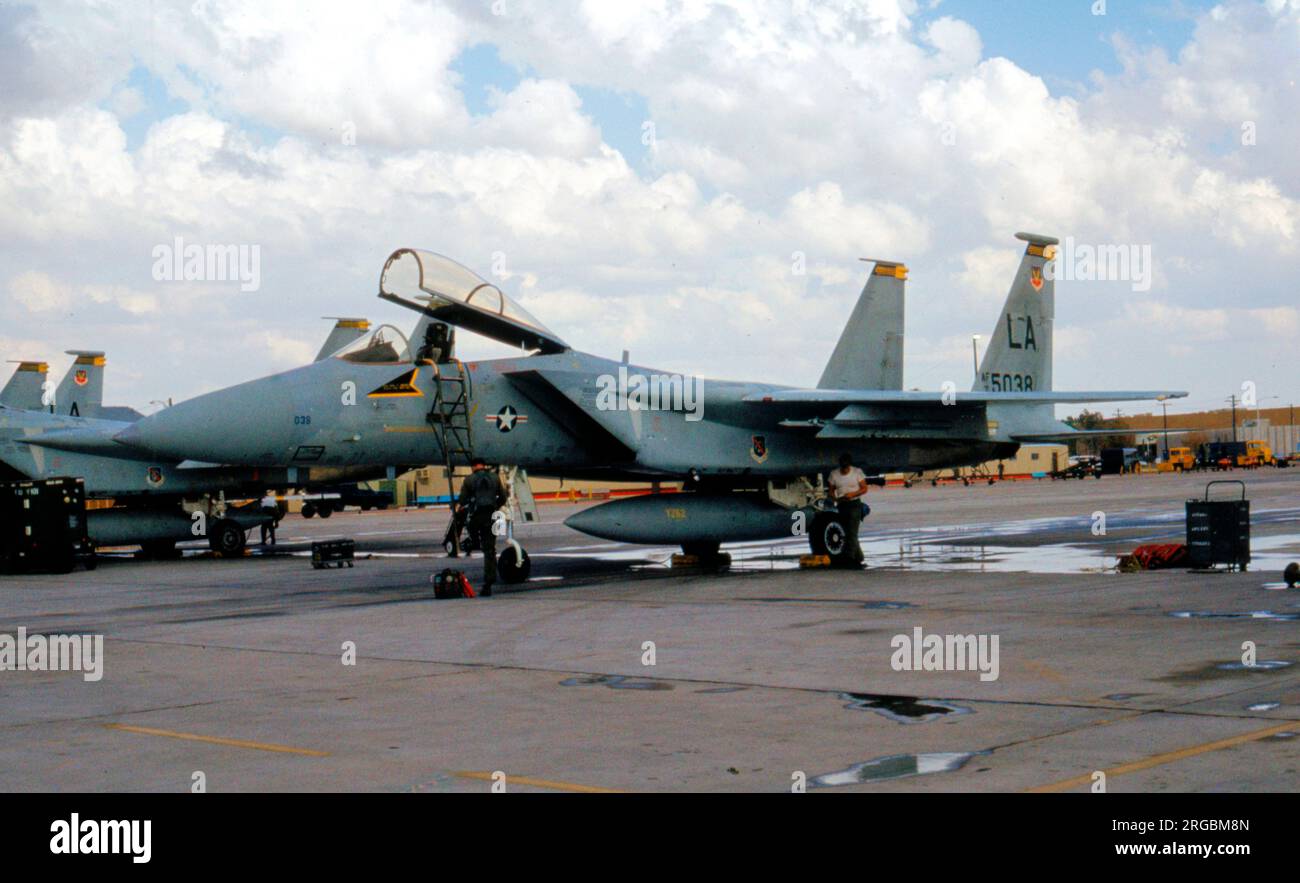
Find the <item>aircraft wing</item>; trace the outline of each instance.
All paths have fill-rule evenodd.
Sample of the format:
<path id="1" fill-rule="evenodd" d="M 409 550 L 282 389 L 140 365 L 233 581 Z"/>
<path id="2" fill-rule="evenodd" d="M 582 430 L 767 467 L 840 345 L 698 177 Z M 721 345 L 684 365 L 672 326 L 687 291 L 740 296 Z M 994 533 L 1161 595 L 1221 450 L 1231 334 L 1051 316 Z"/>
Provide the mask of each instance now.
<path id="1" fill-rule="evenodd" d="M 788 389 L 759 392 L 745 396 L 743 401 L 750 403 L 849 405 L 853 404 L 894 406 L 944 404 L 1065 404 L 1130 401 L 1187 397 L 1188 393 L 1183 391 L 1146 390 L 1142 391 L 1044 391 L 1022 392 L 956 391 L 948 393 L 932 391 L 840 390 L 832 389 Z"/>
<path id="2" fill-rule="evenodd" d="M 1214 431 L 1202 428 L 1183 428 L 1166 430 L 1160 427 L 1132 428 L 1117 428 L 1107 429 L 1062 431 L 1054 433 L 1013 433 L 1011 438 L 1016 441 L 1033 443 L 1038 442 L 1066 441 L 1078 438 L 1137 435 L 1175 435 Z"/>

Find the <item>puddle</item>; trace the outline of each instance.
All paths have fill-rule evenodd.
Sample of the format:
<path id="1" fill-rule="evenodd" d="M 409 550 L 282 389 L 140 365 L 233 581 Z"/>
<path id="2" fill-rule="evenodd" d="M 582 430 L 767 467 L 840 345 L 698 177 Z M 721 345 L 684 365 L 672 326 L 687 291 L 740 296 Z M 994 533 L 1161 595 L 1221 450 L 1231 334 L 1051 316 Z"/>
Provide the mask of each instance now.
<path id="1" fill-rule="evenodd" d="M 817 598 L 803 597 L 741 597 L 736 600 L 749 602 L 768 603 L 830 604 L 836 604 L 858 606 L 865 609 L 897 610 L 915 607 L 912 603 L 887 600 L 872 600 L 864 602 L 854 599 Z"/>
<path id="2" fill-rule="evenodd" d="M 1184 541 L 1185 512 L 1181 500 L 1175 506 L 1108 513 L 1109 531 L 1139 531 L 1120 542 L 1096 543 L 1091 533 L 1091 515 L 933 526 L 875 529 L 868 519 L 860 539 L 870 570 L 1068 574 L 1075 573 L 1115 573 L 1118 556 L 1143 543 Z M 722 549 L 731 556 L 731 573 L 797 570 L 799 557 L 809 551 L 804 538 L 791 537 L 787 539 L 728 543 Z M 627 564 L 631 570 L 667 571 L 676 546 L 638 546 L 616 543 L 566 546 L 534 554 L 534 558 L 580 556 L 592 560 Z M 1279 576 L 1287 564 L 1295 559 L 1300 533 L 1253 536 L 1250 570 Z M 1293 524 L 1300 519 L 1300 507 L 1253 510 L 1252 526 Z M 1036 545 L 1035 537 L 1055 541 Z"/>
<path id="3" fill-rule="evenodd" d="M 560 681 L 561 686 L 577 686 L 602 685 L 612 689 L 659 691 L 673 690 L 673 686 L 666 682 L 622 676 L 577 676 Z"/>
<path id="4" fill-rule="evenodd" d="M 727 686 L 723 687 L 709 688 L 695 691 L 696 693 L 705 694 L 718 694 L 738 692 L 749 689 L 748 687 L 740 686 Z"/>
<path id="5" fill-rule="evenodd" d="M 1279 660 L 1267 660 L 1263 661 L 1257 661 L 1252 667 L 1240 662 L 1223 663 L 1216 665 L 1217 669 L 1225 671 L 1271 671 L 1281 669 L 1290 666 L 1292 662 Z"/>
<path id="6" fill-rule="evenodd" d="M 1270 711 L 1280 707 L 1281 703 L 1276 701 L 1269 701 L 1267 702 L 1260 702 L 1246 706 L 1246 711 L 1259 712 Z"/>
<path id="7" fill-rule="evenodd" d="M 1296 737 L 1297 733 L 1288 731 L 1283 731 L 1263 738 L 1261 741 L 1286 741 Z"/>
<path id="8" fill-rule="evenodd" d="M 1148 694 L 1140 693 L 1115 693 L 1102 697 L 1105 699 L 1113 701 L 1124 701 Z"/>
<path id="9" fill-rule="evenodd" d="M 856 764 L 844 770 L 820 775 L 809 779 L 808 787 L 832 787 L 881 781 L 960 770 L 973 757 L 988 752 L 944 752 L 940 753 L 906 754 L 891 755 Z"/>
<path id="10" fill-rule="evenodd" d="M 898 723 L 907 724 L 925 723 L 951 714 L 960 715 L 972 713 L 972 709 L 949 702 L 905 696 L 893 696 L 844 692 L 837 697 L 847 702 L 845 709 L 873 711 Z"/>
<path id="11" fill-rule="evenodd" d="M 1235 612 L 1201 611 L 1179 611 L 1168 614 L 1175 618 L 1190 619 L 1194 618 L 1201 619 L 1258 620 L 1289 621 L 1300 620 L 1300 614 L 1294 613 L 1278 613 L 1266 610 L 1259 611 Z"/>

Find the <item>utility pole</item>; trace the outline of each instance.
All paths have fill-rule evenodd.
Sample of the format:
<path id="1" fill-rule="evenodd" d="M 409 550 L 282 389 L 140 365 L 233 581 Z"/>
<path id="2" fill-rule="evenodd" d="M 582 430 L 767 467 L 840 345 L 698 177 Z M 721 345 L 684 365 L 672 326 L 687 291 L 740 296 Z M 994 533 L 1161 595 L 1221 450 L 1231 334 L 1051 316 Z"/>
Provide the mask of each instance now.
<path id="1" fill-rule="evenodd" d="M 1227 401 L 1230 402 L 1232 409 L 1232 440 L 1234 443 L 1238 441 L 1237 434 L 1236 409 L 1237 397 L 1234 393 Z"/>
<path id="2" fill-rule="evenodd" d="M 1163 415 L 1164 449 L 1164 455 L 1163 459 L 1167 462 L 1169 459 L 1168 429 L 1167 414 L 1167 401 L 1161 396 L 1161 404 Z"/>

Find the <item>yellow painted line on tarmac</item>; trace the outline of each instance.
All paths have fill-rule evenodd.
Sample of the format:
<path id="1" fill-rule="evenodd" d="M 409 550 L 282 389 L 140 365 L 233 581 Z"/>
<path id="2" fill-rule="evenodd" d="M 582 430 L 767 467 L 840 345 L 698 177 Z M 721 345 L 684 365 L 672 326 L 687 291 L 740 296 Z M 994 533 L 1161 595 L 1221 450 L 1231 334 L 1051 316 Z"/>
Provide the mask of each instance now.
<path id="1" fill-rule="evenodd" d="M 187 733 L 155 728 L 116 723 L 104 724 L 107 729 L 169 738 L 279 753 L 316 757 L 330 757 L 330 752 L 283 745 L 222 737 Z"/>
<path id="2" fill-rule="evenodd" d="M 506 775 L 505 779 L 507 787 L 511 785 L 519 785 L 543 788 L 578 793 L 625 793 L 617 789 L 607 788 L 514 775 Z M 488 781 L 492 781 L 494 773 L 489 771 L 457 771 L 453 774 L 458 777 Z"/>
<path id="3" fill-rule="evenodd" d="M 1259 740 L 1281 732 L 1300 730 L 1300 722 L 1290 721 L 1247 733 L 1151 756 L 1145 759 L 1103 770 L 1107 778 L 1144 770 L 1222 749 Z M 1092 783 L 1092 773 L 1065 780 L 1027 789 L 1026 793 L 1046 793 L 1062 791 Z"/>

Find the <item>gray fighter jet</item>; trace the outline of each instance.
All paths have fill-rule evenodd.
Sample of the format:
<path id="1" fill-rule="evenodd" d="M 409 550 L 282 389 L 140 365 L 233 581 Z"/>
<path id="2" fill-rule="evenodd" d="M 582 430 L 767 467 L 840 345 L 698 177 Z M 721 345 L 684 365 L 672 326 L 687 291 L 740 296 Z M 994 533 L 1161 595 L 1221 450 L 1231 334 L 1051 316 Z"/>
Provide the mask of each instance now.
<path id="1" fill-rule="evenodd" d="M 0 406 L 0 475 L 7 478 L 43 478 L 74 475 L 84 478 L 87 498 L 112 503 L 87 511 L 88 535 L 97 546 L 140 545 L 150 557 L 172 556 L 177 541 L 206 538 L 211 548 L 230 555 L 244 548 L 246 531 L 268 520 L 262 511 L 229 506 L 226 500 L 261 496 L 267 488 L 307 487 L 380 477 L 385 470 L 377 467 L 278 469 L 225 466 L 133 452 L 112 439 L 142 415 L 129 408 L 102 406 L 104 353 L 72 350 L 75 360 L 63 382 L 44 407 L 27 411 L 16 406 Z M 328 353 L 351 342 L 369 329 L 366 319 L 338 319 L 326 342 Z M 43 377 L 45 372 L 27 368 L 45 363 L 22 362 L 6 390 L 28 375 Z M 31 396 L 12 400 L 29 404 Z"/>
<path id="2" fill-rule="evenodd" d="M 629 542 L 681 545 L 689 554 L 714 555 L 722 542 L 776 538 L 806 531 L 813 551 L 844 556 L 842 525 L 823 502 L 822 475 L 843 451 L 868 473 L 958 467 L 1012 456 L 1023 441 L 1073 432 L 1054 416 L 1054 405 L 1184 396 L 1163 390 L 1058 392 L 1052 389 L 1053 280 L 1043 269 L 1054 254 L 1055 238 L 1017 233 L 1027 246 L 971 392 L 901 390 L 902 288 L 908 272 L 902 264 L 874 260 L 870 276 L 817 389 L 686 377 L 578 352 L 490 282 L 446 257 L 404 248 L 388 257 L 379 282 L 379 297 L 421 313 L 411 338 L 386 324 L 320 362 L 197 397 L 144 419 L 114 436 L 123 449 L 216 464 L 290 468 L 467 462 L 472 454 L 538 475 L 626 480 L 685 480 L 686 492 L 619 500 L 583 510 L 565 523 L 594 536 Z M 457 327 L 522 348 L 520 356 L 465 363 L 454 358 Z M 528 556 L 512 541 L 503 551 L 500 572 L 506 580 L 525 578 Z"/>

